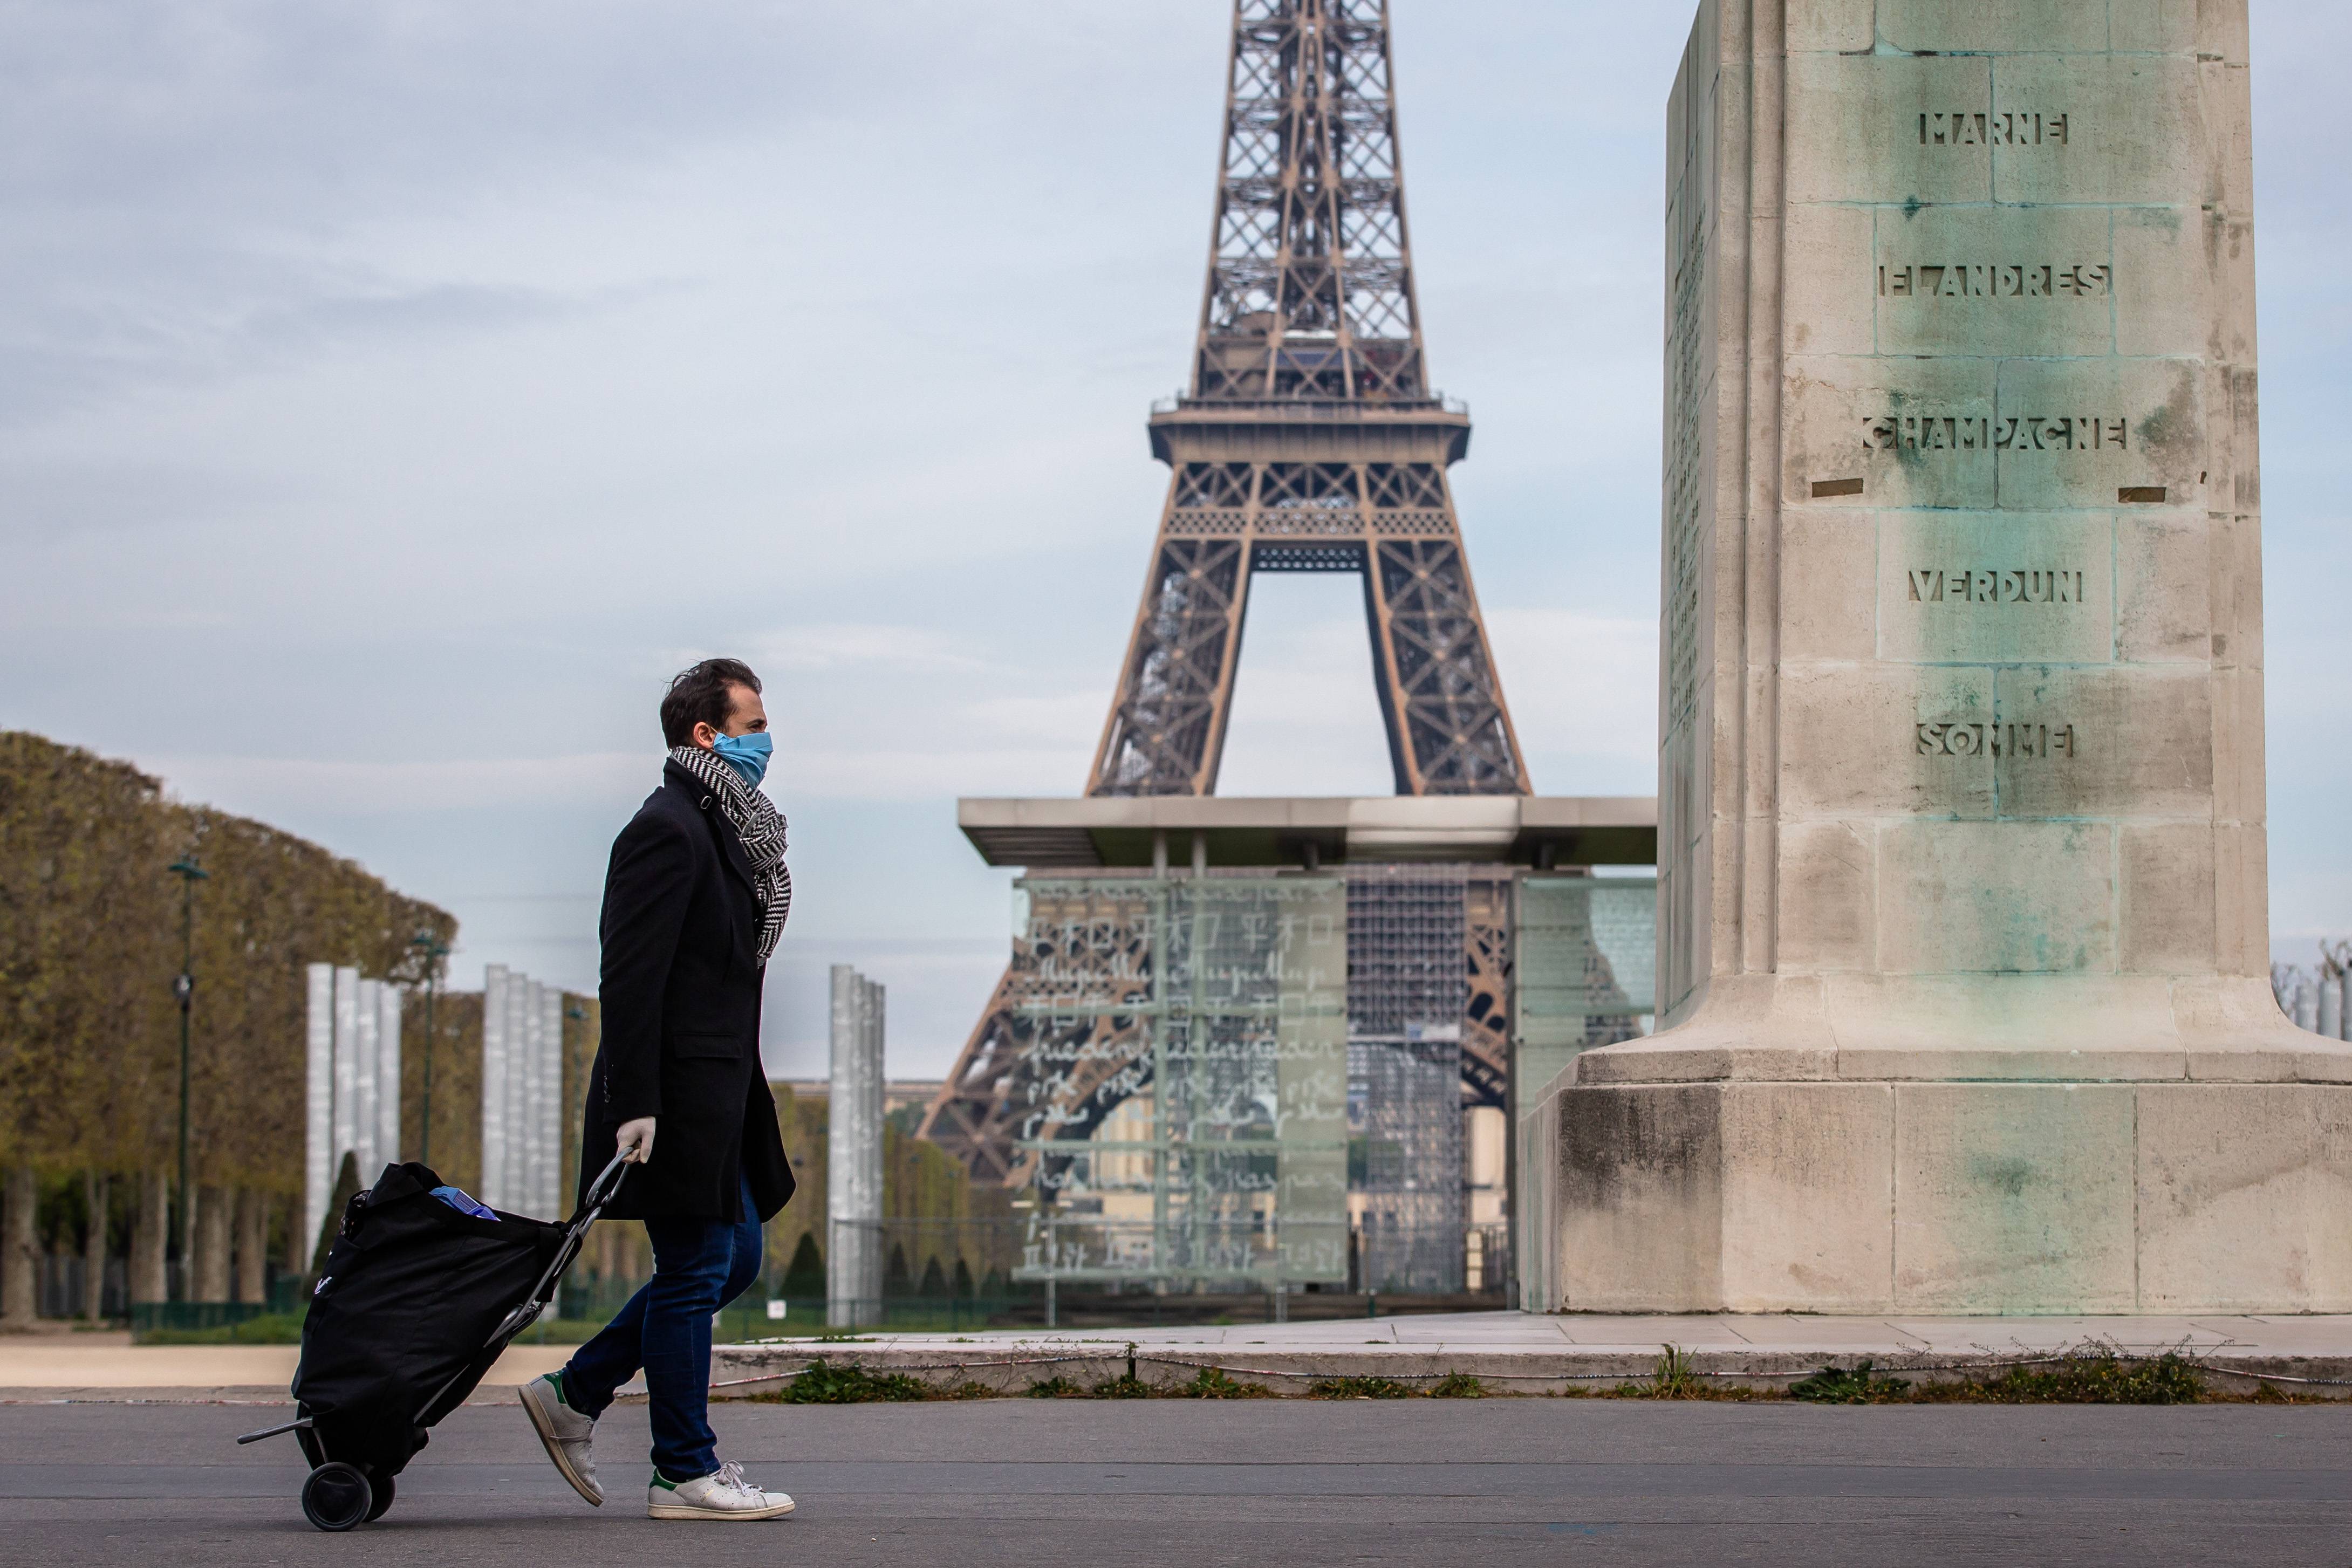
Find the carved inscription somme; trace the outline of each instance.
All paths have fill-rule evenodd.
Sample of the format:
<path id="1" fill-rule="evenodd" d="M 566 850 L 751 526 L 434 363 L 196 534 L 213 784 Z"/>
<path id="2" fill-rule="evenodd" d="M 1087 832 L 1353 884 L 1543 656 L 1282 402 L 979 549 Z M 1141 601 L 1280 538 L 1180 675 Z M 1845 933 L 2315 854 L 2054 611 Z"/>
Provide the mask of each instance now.
<path id="1" fill-rule="evenodd" d="M 1926 569 L 1908 571 L 1909 601 L 1986 605 L 2014 603 L 2078 605 L 2084 602 L 2084 573 L 2079 570 L 1990 569 Z"/>
<path id="2" fill-rule="evenodd" d="M 2059 727 L 2032 723 L 1920 722 L 1915 726 L 1916 752 L 1922 756 L 1963 757 L 1982 756 L 2044 759 L 2078 757 L 2075 731 L 2072 724 Z"/>

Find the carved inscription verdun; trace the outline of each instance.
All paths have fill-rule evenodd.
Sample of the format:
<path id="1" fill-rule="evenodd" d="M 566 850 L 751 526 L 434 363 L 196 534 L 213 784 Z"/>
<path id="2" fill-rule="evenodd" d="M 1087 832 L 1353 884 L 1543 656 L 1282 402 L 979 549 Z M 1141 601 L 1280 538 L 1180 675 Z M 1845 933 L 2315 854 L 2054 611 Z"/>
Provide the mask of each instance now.
<path id="1" fill-rule="evenodd" d="M 1908 598 L 1911 602 L 1948 602 L 1987 605 L 2015 603 L 2076 605 L 2084 603 L 2084 574 L 2081 570 L 1983 569 L 1926 569 L 1908 571 Z"/>

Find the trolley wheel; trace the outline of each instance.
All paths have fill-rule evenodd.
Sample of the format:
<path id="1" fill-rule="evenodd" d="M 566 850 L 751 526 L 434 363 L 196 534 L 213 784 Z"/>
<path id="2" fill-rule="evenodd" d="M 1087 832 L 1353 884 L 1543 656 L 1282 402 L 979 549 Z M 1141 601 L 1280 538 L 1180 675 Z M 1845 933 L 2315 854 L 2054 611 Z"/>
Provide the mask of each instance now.
<path id="1" fill-rule="evenodd" d="M 369 1478 L 373 1500 L 364 1521 L 371 1523 L 381 1518 L 393 1505 L 395 1493 L 394 1478 L 389 1474 L 371 1474 Z"/>
<path id="2" fill-rule="evenodd" d="M 301 1500 L 304 1512 L 309 1521 L 321 1531 L 339 1532 L 351 1530 L 373 1516 L 373 1497 L 366 1474 L 352 1464 L 331 1461 L 314 1469 L 303 1484 Z"/>

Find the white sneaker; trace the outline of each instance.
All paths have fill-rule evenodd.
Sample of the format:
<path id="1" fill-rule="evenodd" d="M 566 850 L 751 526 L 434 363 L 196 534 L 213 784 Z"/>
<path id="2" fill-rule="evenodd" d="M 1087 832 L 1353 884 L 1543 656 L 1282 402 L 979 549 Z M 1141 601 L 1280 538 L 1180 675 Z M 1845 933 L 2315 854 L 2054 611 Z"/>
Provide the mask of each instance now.
<path id="1" fill-rule="evenodd" d="M 727 1461 L 713 1474 L 674 1484 L 656 1471 L 648 1490 L 647 1514 L 652 1519 L 750 1521 L 781 1517 L 792 1513 L 796 1506 L 788 1493 L 764 1491 L 745 1480 L 739 1464 Z"/>
<path id="2" fill-rule="evenodd" d="M 522 1385 L 518 1394 L 551 1461 L 572 1488 L 591 1504 L 601 1506 L 604 1496 L 596 1479 L 592 1448 L 594 1419 L 572 1408 L 564 1400 L 560 1373 L 544 1375 Z"/>

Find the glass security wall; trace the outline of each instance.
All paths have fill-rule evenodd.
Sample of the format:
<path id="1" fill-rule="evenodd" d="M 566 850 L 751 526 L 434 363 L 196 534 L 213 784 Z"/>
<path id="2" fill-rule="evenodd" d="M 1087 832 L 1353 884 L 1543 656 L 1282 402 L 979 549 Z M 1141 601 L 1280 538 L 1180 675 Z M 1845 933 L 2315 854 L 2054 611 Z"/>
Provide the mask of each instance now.
<path id="1" fill-rule="evenodd" d="M 1026 877 L 1018 885 L 1015 1009 L 1024 1018 L 1028 1110 L 1018 1145 L 1035 1161 L 1018 1280 L 1091 1284 L 1147 1283 L 1177 1289 L 1344 1286 L 1349 1275 L 1346 884 L 1339 877 L 1294 874 L 1193 878 Z"/>

